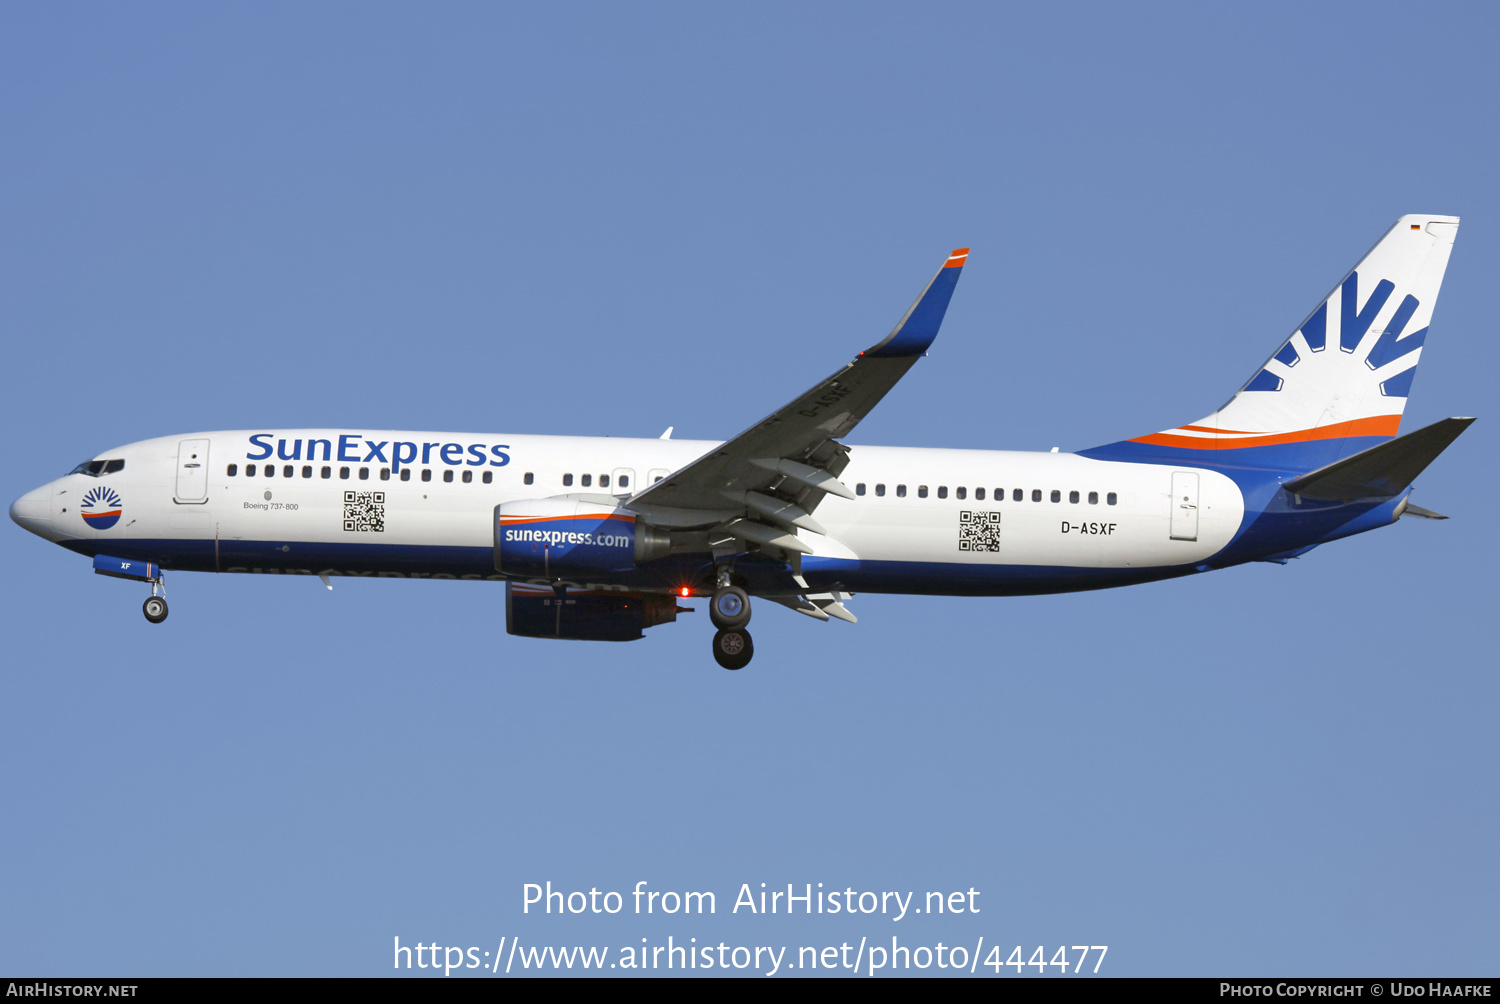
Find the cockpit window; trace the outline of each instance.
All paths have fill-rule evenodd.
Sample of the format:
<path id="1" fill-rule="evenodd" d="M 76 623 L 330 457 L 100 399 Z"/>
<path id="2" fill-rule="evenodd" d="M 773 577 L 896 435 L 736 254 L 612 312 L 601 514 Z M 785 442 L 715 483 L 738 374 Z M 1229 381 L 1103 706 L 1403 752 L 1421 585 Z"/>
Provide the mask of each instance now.
<path id="1" fill-rule="evenodd" d="M 98 477 L 102 475 L 115 473 L 124 469 L 125 463 L 124 459 L 113 459 L 111 460 L 97 460 L 85 461 L 73 469 L 69 474 L 84 474 L 89 476 Z"/>

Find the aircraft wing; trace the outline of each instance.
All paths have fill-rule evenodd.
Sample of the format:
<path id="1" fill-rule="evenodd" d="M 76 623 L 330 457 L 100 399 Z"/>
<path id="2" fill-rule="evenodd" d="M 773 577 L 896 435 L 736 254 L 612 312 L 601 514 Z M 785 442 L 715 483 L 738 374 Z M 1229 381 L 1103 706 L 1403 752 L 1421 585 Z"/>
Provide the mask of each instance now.
<path id="1" fill-rule="evenodd" d="M 737 436 L 637 494 L 626 504 L 636 510 L 663 509 L 678 511 L 680 524 L 689 520 L 684 510 L 715 511 L 733 535 L 755 543 L 806 553 L 795 539 L 796 527 L 822 532 L 810 513 L 828 492 L 853 499 L 853 493 L 837 479 L 847 463 L 847 448 L 835 441 L 853 430 L 935 340 L 969 249 L 958 249 L 951 254 L 890 334 L 837 372 Z"/>

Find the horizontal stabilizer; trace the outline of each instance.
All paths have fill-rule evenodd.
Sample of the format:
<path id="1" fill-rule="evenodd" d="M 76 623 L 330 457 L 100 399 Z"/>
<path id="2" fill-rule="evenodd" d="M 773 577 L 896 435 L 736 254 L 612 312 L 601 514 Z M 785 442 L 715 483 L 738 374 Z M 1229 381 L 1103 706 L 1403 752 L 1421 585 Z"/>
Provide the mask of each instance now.
<path id="1" fill-rule="evenodd" d="M 1424 428 L 1371 448 L 1286 482 L 1283 486 L 1286 490 L 1303 497 L 1327 500 L 1344 500 L 1394 497 L 1413 483 L 1418 475 L 1475 420 L 1471 417 L 1456 417 L 1442 420 Z"/>
<path id="2" fill-rule="evenodd" d="M 1398 518 L 1402 516 L 1411 516 L 1420 517 L 1426 519 L 1445 520 L 1450 517 L 1409 503 L 1402 507 L 1398 510 Z"/>

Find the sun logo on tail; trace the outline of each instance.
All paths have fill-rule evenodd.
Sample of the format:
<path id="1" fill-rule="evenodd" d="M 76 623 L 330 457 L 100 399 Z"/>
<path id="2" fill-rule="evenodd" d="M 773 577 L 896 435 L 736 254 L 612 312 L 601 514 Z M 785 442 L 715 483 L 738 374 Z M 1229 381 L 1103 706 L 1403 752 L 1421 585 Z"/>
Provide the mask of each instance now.
<path id="1" fill-rule="evenodd" d="M 110 528 L 117 523 L 123 512 L 122 500 L 118 493 L 111 489 L 103 487 L 95 487 L 85 494 L 81 504 L 81 514 L 86 524 L 92 528 L 102 530 Z"/>
<path id="2" fill-rule="evenodd" d="M 1328 346 L 1330 300 L 1319 307 L 1245 387 L 1246 391 L 1280 392 L 1291 377 L 1290 370 L 1306 359 L 1315 359 L 1336 371 L 1342 364 L 1337 360 L 1363 349 L 1362 360 L 1369 371 L 1393 368 L 1377 379 L 1380 396 L 1407 398 L 1415 372 L 1416 360 L 1398 371 L 1393 365 L 1423 347 L 1428 330 L 1426 326 L 1408 334 L 1405 330 L 1421 303 L 1415 296 L 1405 295 L 1383 328 L 1371 332 L 1372 324 L 1395 292 L 1396 285 L 1388 280 L 1379 280 L 1361 309 L 1359 301 L 1359 275 L 1357 271 L 1349 275 L 1336 293 L 1340 312 L 1337 334 L 1339 355 L 1320 356 Z"/>

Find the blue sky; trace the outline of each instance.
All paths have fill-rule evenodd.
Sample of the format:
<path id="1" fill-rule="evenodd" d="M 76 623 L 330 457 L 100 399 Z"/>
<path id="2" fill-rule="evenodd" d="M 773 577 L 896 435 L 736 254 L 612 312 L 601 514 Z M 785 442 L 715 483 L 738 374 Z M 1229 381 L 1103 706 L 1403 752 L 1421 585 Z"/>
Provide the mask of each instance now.
<path id="1" fill-rule="evenodd" d="M 10 500 L 115 444 L 197 430 L 330 426 L 724 438 L 760 418 L 884 335 L 951 247 L 974 247 L 938 344 L 849 440 L 892 445 L 1074 450 L 1193 421 L 1222 403 L 1401 213 L 1464 217 L 1404 428 L 1459 414 L 1481 418 L 1421 480 L 1413 500 L 1454 519 L 1401 524 L 1324 547 L 1285 567 L 1263 564 L 1125 590 L 1016 600 L 857 596 L 858 625 L 819 624 L 763 603 L 754 621 L 757 661 L 738 675 L 712 665 L 703 611 L 628 645 L 546 643 L 505 635 L 501 589 L 488 585 L 172 576 L 170 621 L 146 625 L 140 588 L 92 575 L 85 560 L 10 527 L 0 535 L 8 655 L 0 679 L 0 972 L 52 975 L 384 975 L 401 943 L 636 945 L 644 938 L 794 946 L 901 937 L 903 944 L 1104 945 L 1112 975 L 1494 975 L 1497 868 L 1494 610 L 1494 342 L 1483 298 L 1500 263 L 1495 192 L 1496 17 L 1482 4 L 1376 5 L 569 5 L 14 5 L 0 12 L 0 312 L 6 361 L 4 494 Z M 981 913 L 938 917 L 748 917 L 727 912 L 741 883 L 904 891 L 979 890 Z M 565 888 L 714 890 L 720 912 L 703 918 L 522 916 L 523 883 Z"/>

